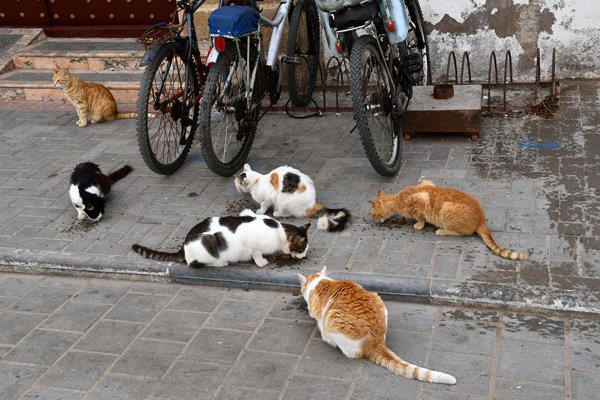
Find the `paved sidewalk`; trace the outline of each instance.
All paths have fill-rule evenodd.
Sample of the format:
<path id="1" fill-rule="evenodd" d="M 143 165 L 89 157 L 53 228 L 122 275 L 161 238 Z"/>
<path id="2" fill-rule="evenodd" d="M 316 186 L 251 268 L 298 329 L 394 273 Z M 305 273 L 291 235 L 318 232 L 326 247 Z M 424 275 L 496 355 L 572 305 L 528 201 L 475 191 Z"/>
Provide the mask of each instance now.
<path id="1" fill-rule="evenodd" d="M 575 319 L 508 312 L 424 305 L 386 301 L 389 314 L 388 346 L 406 360 L 455 375 L 459 383 L 450 386 L 419 382 L 397 376 L 367 361 L 348 359 L 321 340 L 316 323 L 309 317 L 303 298 L 292 294 L 269 291 L 213 288 L 201 286 L 109 280 L 50 277 L 4 273 L 0 277 L 0 389 L 2 399 L 87 399 L 170 399 L 261 399 L 380 400 L 387 399 L 446 400 L 459 399 L 588 400 L 597 398 L 597 383 L 600 378 L 600 321 Z"/>
<path id="2" fill-rule="evenodd" d="M 145 260 L 130 250 L 133 243 L 169 250 L 180 245 L 189 229 L 205 217 L 239 212 L 246 207 L 258 208 L 251 199 L 236 192 L 232 178 L 217 177 L 205 166 L 197 143 L 184 166 L 172 176 L 160 176 L 146 169 L 138 150 L 134 120 L 121 120 L 80 128 L 75 125 L 76 114 L 70 105 L 56 107 L 49 103 L 0 102 L 0 116 L 0 264 L 8 271 L 125 277 L 292 291 L 298 287 L 296 272 L 312 273 L 326 264 L 334 277 L 356 279 L 369 288 L 399 299 L 424 302 L 444 302 L 547 311 L 600 312 L 600 221 L 598 151 L 600 147 L 597 131 L 600 121 L 599 81 L 563 82 L 559 113 L 550 120 L 534 116 L 484 118 L 479 142 L 470 142 L 463 134 L 419 135 L 403 143 L 403 166 L 394 178 L 381 177 L 369 166 L 349 113 L 300 120 L 288 118 L 284 113 L 269 114 L 261 121 L 257 138 L 248 160 L 260 172 L 288 163 L 313 176 L 319 198 L 329 207 L 346 207 L 355 215 L 351 227 L 339 234 L 317 232 L 314 223 L 309 232 L 310 248 L 307 259 L 300 262 L 278 259 L 262 270 L 250 264 L 221 268 L 191 269 L 184 265 Z M 493 235 L 502 246 L 531 255 L 528 262 L 512 262 L 492 254 L 478 237 L 437 237 L 430 225 L 420 232 L 399 221 L 379 226 L 371 221 L 367 199 L 375 198 L 378 188 L 393 193 L 424 178 L 471 193 L 481 200 Z M 95 161 L 105 172 L 127 163 L 135 166 L 132 174 L 114 186 L 105 217 L 97 224 L 79 224 L 67 193 L 69 176 L 76 162 Z M 306 219 L 291 219 L 292 223 L 306 223 Z"/>

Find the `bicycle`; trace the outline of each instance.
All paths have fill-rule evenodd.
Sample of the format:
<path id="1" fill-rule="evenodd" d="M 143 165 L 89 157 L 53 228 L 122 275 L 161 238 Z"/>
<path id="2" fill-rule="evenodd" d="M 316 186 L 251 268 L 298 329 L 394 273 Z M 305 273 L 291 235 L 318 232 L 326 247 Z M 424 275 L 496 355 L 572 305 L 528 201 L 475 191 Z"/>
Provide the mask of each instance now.
<path id="1" fill-rule="evenodd" d="M 199 51 L 193 17 L 194 13 L 206 0 L 180 0 L 175 3 L 181 13 L 183 24 L 159 23 L 147 29 L 137 41 L 146 46 L 146 51 L 139 65 L 146 67 L 142 77 L 137 107 L 137 131 L 138 145 L 145 164 L 153 171 L 160 174 L 172 174 L 182 165 L 192 145 L 197 126 L 200 100 L 208 69 L 202 61 Z"/>
<path id="2" fill-rule="evenodd" d="M 312 0 L 281 0 L 272 20 L 259 14 L 256 0 L 248 0 L 246 5 L 227 5 L 221 0 L 220 6 L 209 16 L 209 30 L 212 42 L 212 48 L 208 60 L 211 65 L 201 103 L 200 138 L 202 153 L 209 168 L 219 175 L 230 176 L 240 170 L 251 149 L 259 120 L 264 116 L 268 109 L 260 115 L 261 101 L 269 94 L 269 108 L 280 99 L 282 81 L 281 62 L 287 63 L 288 89 L 291 101 L 295 106 L 305 106 L 310 99 L 316 82 L 320 52 L 320 30 L 318 14 Z M 268 27 L 273 29 L 267 53 L 265 57 L 260 26 Z M 288 18 L 290 23 L 286 56 L 280 57 L 279 50 Z"/>
<path id="3" fill-rule="evenodd" d="M 355 119 L 363 147 L 371 165 L 380 175 L 393 176 L 401 167 L 401 124 L 402 112 L 408 105 L 414 85 L 426 85 L 431 83 L 428 41 L 421 9 L 417 0 L 315 0 L 327 40 L 333 54 L 350 58 L 350 87 Z"/>

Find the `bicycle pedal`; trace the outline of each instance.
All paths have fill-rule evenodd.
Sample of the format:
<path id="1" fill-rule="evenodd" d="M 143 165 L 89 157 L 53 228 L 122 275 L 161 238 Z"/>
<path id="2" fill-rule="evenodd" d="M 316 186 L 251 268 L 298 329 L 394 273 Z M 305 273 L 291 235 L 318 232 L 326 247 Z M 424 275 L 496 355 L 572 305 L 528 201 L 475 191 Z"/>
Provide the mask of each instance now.
<path id="1" fill-rule="evenodd" d="M 282 62 L 300 65 L 303 61 L 301 57 L 297 57 L 293 56 L 294 57 L 288 56 L 284 56 L 281 58 Z"/>
<path id="2" fill-rule="evenodd" d="M 421 71 L 422 67 L 422 59 L 420 54 L 416 53 L 412 53 L 402 57 L 404 69 L 409 73 L 415 73 Z"/>

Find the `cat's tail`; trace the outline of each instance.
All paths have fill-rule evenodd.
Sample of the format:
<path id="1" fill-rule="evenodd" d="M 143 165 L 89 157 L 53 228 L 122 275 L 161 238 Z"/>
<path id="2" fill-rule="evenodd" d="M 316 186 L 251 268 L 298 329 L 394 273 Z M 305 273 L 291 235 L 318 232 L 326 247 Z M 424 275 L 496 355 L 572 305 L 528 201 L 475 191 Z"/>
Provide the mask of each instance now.
<path id="1" fill-rule="evenodd" d="M 112 184 L 122 179 L 128 175 L 133 169 L 130 165 L 125 165 L 119 169 L 112 172 L 107 175 L 111 183 Z"/>
<path id="2" fill-rule="evenodd" d="M 322 203 L 316 203 L 313 207 L 307 210 L 305 214 L 306 217 L 319 217 L 318 220 L 317 227 L 319 230 L 334 231 L 342 231 L 350 220 L 351 215 L 348 210 L 343 208 L 339 209 L 332 209 L 326 208 Z"/>
<path id="3" fill-rule="evenodd" d="M 483 239 L 484 243 L 488 246 L 491 251 L 500 256 L 508 259 L 515 260 L 527 260 L 528 256 L 525 254 L 508 250 L 502 247 L 496 243 L 491 234 L 487 225 L 484 223 L 477 231 L 478 235 Z"/>
<path id="4" fill-rule="evenodd" d="M 117 119 L 130 119 L 137 118 L 137 112 L 126 112 L 128 113 L 117 112 L 116 116 L 114 117 Z"/>
<path id="5" fill-rule="evenodd" d="M 451 385 L 456 384 L 457 380 L 454 376 L 440 372 L 431 370 L 414 365 L 405 361 L 400 358 L 393 352 L 382 342 L 380 342 L 371 349 L 371 354 L 368 356 L 369 360 L 377 364 L 386 368 L 396 374 L 404 377 L 427 382 L 448 384 Z"/>
<path id="6" fill-rule="evenodd" d="M 163 252 L 150 249 L 146 247 L 142 246 L 138 244 L 133 244 L 131 249 L 144 257 L 155 260 L 162 261 L 185 262 L 185 255 L 183 247 L 178 251 L 174 253 Z"/>

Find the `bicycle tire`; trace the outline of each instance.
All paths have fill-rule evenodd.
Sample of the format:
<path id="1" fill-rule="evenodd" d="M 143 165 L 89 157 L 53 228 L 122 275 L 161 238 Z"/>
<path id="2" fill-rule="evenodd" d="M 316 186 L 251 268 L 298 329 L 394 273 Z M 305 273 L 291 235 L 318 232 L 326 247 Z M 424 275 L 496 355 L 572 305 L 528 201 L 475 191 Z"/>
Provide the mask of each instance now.
<path id="1" fill-rule="evenodd" d="M 400 124 L 398 119 L 395 115 L 399 112 L 393 101 L 392 85 L 385 71 L 385 64 L 379 52 L 375 38 L 369 35 L 358 36 L 354 42 L 350 56 L 350 78 L 351 94 L 357 128 L 366 154 L 372 166 L 382 176 L 393 176 L 401 166 L 401 155 Z"/>
<path id="2" fill-rule="evenodd" d="M 419 86 L 430 85 L 432 81 L 431 70 L 431 66 L 429 56 L 429 45 L 423 15 L 418 0 L 406 0 L 405 3 L 408 10 L 409 23 L 410 27 L 407 38 L 405 42 L 409 53 L 419 53 L 421 57 L 421 71 L 409 75 L 414 86 Z"/>
<path id="3" fill-rule="evenodd" d="M 241 169 L 250 151 L 254 140 L 260 109 L 260 102 L 253 100 L 255 106 L 253 110 L 247 110 L 246 97 L 242 94 L 245 90 L 246 81 L 245 76 L 245 58 L 239 57 L 235 45 L 231 44 L 218 57 L 216 62 L 210 67 L 201 104 L 200 125 L 201 129 L 200 138 L 202 152 L 207 166 L 215 173 L 222 176 L 231 176 Z M 256 60 L 256 50 L 253 46 L 251 60 Z M 255 82 L 255 95 L 257 90 L 258 78 Z M 227 88 L 223 85 L 228 82 Z M 232 103 L 232 99 L 237 99 Z"/>
<path id="4" fill-rule="evenodd" d="M 317 79 L 320 56 L 320 32 L 321 28 L 318 14 L 313 0 L 299 0 L 295 5 L 291 17 L 287 45 L 287 71 L 288 91 L 292 104 L 297 107 L 303 107 L 307 105 L 311 98 Z M 295 61 L 300 61 L 300 65 Z"/>
<path id="5" fill-rule="evenodd" d="M 198 121 L 199 102 L 194 100 L 200 89 L 197 73 L 195 66 L 188 69 L 188 101 L 195 101 L 186 118 L 179 98 L 183 96 L 185 85 L 185 63 L 176 51 L 173 44 L 168 43 L 161 46 L 154 57 L 148 63 L 143 74 L 137 105 L 137 115 L 136 128 L 139 148 L 143 159 L 148 168 L 157 173 L 167 175 L 174 173 L 183 164 L 192 145 Z M 162 92 L 158 92 L 164 77 L 164 84 Z"/>

